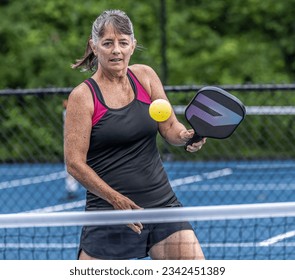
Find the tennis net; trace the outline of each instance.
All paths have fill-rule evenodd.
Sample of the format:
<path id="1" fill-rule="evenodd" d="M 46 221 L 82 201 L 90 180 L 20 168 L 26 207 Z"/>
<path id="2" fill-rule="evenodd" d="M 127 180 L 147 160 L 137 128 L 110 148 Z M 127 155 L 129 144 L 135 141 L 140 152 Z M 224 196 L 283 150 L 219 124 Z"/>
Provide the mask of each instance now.
<path id="1" fill-rule="evenodd" d="M 143 223 L 157 223 L 183 221 L 189 221 L 195 229 L 206 259 L 217 260 L 229 259 L 233 260 L 258 259 L 295 259 L 295 202 L 286 203 L 270 203 L 215 206 L 151 209 L 131 211 L 112 211 L 35 213 L 0 214 L 0 259 L 19 260 L 30 259 L 39 259 L 43 260 L 52 259 L 76 259 L 81 228 L 84 225 L 113 225 L 126 224 L 139 221 Z"/>

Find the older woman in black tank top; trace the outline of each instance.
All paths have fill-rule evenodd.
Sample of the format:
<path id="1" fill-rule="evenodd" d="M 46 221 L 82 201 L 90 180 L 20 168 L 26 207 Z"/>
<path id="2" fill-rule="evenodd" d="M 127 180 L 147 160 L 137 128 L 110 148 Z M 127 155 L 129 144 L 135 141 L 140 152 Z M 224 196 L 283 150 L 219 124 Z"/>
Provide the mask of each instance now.
<path id="1" fill-rule="evenodd" d="M 69 97 L 65 125 L 65 157 L 68 172 L 87 189 L 86 211 L 112 209 L 119 210 L 166 207 L 182 207 L 171 188 L 156 145 L 156 136 L 158 132 L 172 145 L 183 146 L 193 135 L 193 131 L 185 128 L 177 119 L 174 112 L 166 122 L 157 123 L 149 117 L 148 111 L 149 105 L 155 99 L 167 99 L 160 80 L 155 72 L 147 65 L 128 65 L 136 46 L 132 23 L 124 12 L 117 10 L 103 12 L 93 24 L 92 32 L 83 58 L 77 61 L 73 68 L 83 67 L 84 69 L 94 71 L 93 75 L 74 89 Z M 82 231 L 78 259 L 119 259 L 142 258 L 148 255 L 153 259 L 205 259 L 196 236 L 189 223 L 148 224 L 134 223 L 127 226 L 86 226 Z M 206 140 L 187 146 L 189 152 L 198 151 Z M 118 236 L 122 243 L 118 246 Z"/>

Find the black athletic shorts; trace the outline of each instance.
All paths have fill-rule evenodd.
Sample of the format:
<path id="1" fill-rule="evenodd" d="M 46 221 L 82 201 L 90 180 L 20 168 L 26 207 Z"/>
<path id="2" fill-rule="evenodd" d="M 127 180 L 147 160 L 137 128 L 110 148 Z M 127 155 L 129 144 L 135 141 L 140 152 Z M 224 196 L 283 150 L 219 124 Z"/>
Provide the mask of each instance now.
<path id="1" fill-rule="evenodd" d="M 144 258 L 148 256 L 148 253 L 152 246 L 163 240 L 175 232 L 182 230 L 192 230 L 192 225 L 188 222 L 175 222 L 171 223 L 143 224 L 143 228 L 140 234 L 133 232 L 127 225 L 105 226 L 89 226 L 83 227 L 80 242 L 79 255 L 82 249 L 87 255 L 98 259 L 113 260 L 127 259 Z"/>

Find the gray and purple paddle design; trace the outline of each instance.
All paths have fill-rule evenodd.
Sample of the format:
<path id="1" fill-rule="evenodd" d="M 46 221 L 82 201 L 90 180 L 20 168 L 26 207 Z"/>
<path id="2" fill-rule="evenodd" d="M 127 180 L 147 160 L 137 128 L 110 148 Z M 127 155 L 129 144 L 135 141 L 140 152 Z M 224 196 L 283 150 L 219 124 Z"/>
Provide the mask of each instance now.
<path id="1" fill-rule="evenodd" d="M 219 87 L 212 86 L 208 86 L 199 90 L 187 107 L 185 111 L 185 117 L 195 132 L 193 138 L 189 140 L 186 146 L 199 141 L 205 137 L 220 139 L 226 138 L 232 135 L 232 134 L 243 120 L 246 114 L 245 107 L 239 99 Z"/>

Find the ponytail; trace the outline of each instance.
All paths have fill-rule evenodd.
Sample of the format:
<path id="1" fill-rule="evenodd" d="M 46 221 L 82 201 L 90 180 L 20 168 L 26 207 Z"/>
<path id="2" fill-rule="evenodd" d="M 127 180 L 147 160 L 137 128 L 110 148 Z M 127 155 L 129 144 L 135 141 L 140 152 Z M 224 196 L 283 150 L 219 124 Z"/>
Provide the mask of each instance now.
<path id="1" fill-rule="evenodd" d="M 92 71 L 92 72 L 96 71 L 97 67 L 97 58 L 94 54 L 90 45 L 89 40 L 93 37 L 91 36 L 90 36 L 87 42 L 87 46 L 86 47 L 85 52 L 82 58 L 75 61 L 77 62 L 71 65 L 71 66 L 73 69 L 82 68 L 82 71 Z"/>

